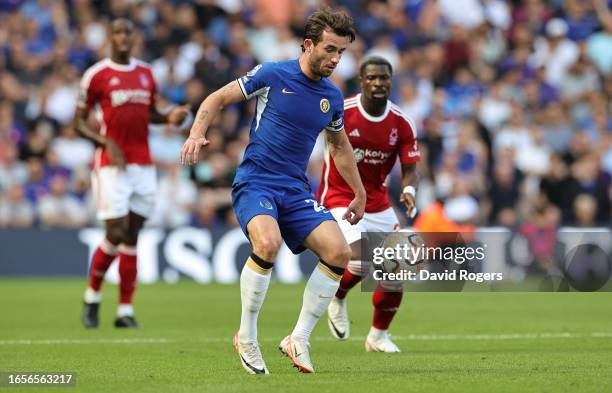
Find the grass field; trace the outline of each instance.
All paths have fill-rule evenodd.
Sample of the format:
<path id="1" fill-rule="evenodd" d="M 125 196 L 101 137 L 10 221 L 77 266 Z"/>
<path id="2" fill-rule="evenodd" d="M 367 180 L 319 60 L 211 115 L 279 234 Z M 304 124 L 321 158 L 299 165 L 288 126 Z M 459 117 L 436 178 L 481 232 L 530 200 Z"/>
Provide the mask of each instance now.
<path id="1" fill-rule="evenodd" d="M 117 286 L 107 285 L 101 316 L 101 328 L 89 332 L 79 325 L 80 303 L 84 282 L 80 280 L 4 280 L 0 281 L 0 371 L 72 371 L 77 373 L 77 388 L 0 388 L 8 392 L 29 391 L 136 392 L 383 392 L 612 392 L 612 293 L 408 293 L 391 330 L 403 352 L 399 355 L 364 353 L 363 339 L 368 330 L 371 316 L 370 295 L 355 291 L 349 297 L 353 339 L 346 342 L 332 341 L 325 323 L 320 323 L 313 335 L 311 351 L 317 374 L 305 375 L 297 373 L 276 349 L 278 342 L 291 330 L 299 311 L 303 286 L 272 284 L 260 318 L 260 334 L 262 350 L 272 375 L 266 376 L 248 376 L 242 368 L 230 342 L 239 322 L 239 291 L 237 286 L 201 285 L 185 282 L 175 285 L 162 284 L 140 287 L 137 294 L 137 317 L 145 328 L 137 331 L 118 331 L 112 327 L 117 295 Z"/>

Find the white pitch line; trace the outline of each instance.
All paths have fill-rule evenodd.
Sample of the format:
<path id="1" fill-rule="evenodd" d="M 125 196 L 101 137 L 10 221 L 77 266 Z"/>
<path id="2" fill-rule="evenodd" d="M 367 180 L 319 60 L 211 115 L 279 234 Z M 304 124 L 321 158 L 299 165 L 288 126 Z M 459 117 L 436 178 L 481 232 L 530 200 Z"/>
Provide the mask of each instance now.
<path id="1" fill-rule="evenodd" d="M 521 333 L 499 334 L 471 334 L 457 335 L 453 334 L 439 335 L 422 335 L 392 336 L 394 340 L 401 341 L 456 341 L 517 340 L 560 339 L 587 338 L 612 338 L 612 332 L 571 333 L 567 332 L 549 332 L 547 333 Z M 211 342 L 232 342 L 231 338 L 227 337 L 210 337 L 190 340 L 179 340 L 163 338 L 101 339 L 34 339 L 30 340 L 26 339 L 16 340 L 0 340 L 0 345 L 59 345 L 63 344 L 72 345 L 105 344 L 164 344 L 186 342 L 198 342 L 202 343 Z M 336 341 L 336 339 L 329 337 L 313 337 L 311 341 Z M 277 342 L 279 338 L 266 337 L 260 340 L 266 342 Z M 348 340 L 355 341 L 361 341 L 366 338 L 363 336 L 353 336 Z"/>
<path id="2" fill-rule="evenodd" d="M 40 340 L 35 339 L 29 340 L 30 339 L 12 340 L 0 340 L 0 345 L 47 345 L 70 344 L 164 344 L 176 341 L 162 338 L 151 338 L 149 339 L 38 339 Z"/>

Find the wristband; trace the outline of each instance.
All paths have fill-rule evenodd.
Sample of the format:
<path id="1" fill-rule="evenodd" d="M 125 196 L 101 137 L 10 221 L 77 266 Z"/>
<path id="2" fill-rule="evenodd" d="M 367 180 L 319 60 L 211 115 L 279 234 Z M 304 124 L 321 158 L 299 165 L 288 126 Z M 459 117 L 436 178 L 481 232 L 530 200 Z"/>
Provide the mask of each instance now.
<path id="1" fill-rule="evenodd" d="M 402 193 L 411 195 L 414 200 L 416 194 L 416 190 L 413 186 L 409 185 L 403 188 Z"/>

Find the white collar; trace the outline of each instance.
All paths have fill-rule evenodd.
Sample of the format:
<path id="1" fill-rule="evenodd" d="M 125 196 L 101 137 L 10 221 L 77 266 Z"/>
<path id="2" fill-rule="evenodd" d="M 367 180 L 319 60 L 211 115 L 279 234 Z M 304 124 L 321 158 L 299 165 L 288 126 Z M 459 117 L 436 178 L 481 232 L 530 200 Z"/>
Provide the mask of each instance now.
<path id="1" fill-rule="evenodd" d="M 109 58 L 107 58 L 107 63 L 108 67 L 112 69 L 117 71 L 128 72 L 134 70 L 136 67 L 136 62 L 134 58 L 130 58 L 130 60 L 129 64 L 123 64 L 117 63 L 113 61 Z"/>
<path id="2" fill-rule="evenodd" d="M 389 102 L 387 101 L 384 112 L 379 116 L 373 116 L 367 113 L 367 112 L 363 107 L 361 103 L 361 93 L 356 96 L 357 105 L 360 112 L 366 119 L 372 122 L 381 122 L 387 117 L 389 110 Z"/>

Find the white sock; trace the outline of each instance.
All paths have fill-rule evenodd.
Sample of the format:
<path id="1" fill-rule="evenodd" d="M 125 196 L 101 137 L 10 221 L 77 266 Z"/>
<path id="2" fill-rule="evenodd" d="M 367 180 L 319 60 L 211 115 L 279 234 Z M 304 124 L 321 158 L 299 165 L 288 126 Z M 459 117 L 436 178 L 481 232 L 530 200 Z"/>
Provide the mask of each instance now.
<path id="1" fill-rule="evenodd" d="M 291 336 L 303 341 L 308 342 L 311 334 L 318 321 L 327 309 L 339 286 L 339 279 L 331 278 L 329 274 L 323 271 L 327 268 L 319 264 L 314 270 L 309 279 L 304 291 L 302 308 L 297 322 Z"/>
<path id="2" fill-rule="evenodd" d="M 372 325 L 368 334 L 368 337 L 372 339 L 377 339 L 384 338 L 387 334 L 387 330 L 383 330 L 376 328 L 373 326 Z"/>
<path id="3" fill-rule="evenodd" d="M 257 322 L 259 313 L 265 298 L 271 277 L 271 273 L 263 274 L 254 271 L 247 262 L 243 268 L 240 279 L 241 297 L 241 303 L 242 307 L 240 327 L 238 334 L 238 338 L 240 342 L 257 341 Z"/>
<path id="4" fill-rule="evenodd" d="M 102 298 L 102 294 L 100 291 L 96 291 L 89 287 L 85 290 L 84 299 L 85 303 L 100 303 Z"/>
<path id="5" fill-rule="evenodd" d="M 117 317 L 132 316 L 134 316 L 134 312 L 133 305 L 131 304 L 119 304 L 118 306 L 117 313 Z"/>

